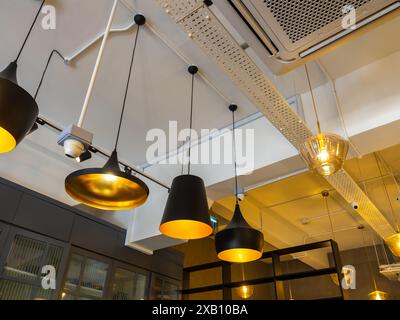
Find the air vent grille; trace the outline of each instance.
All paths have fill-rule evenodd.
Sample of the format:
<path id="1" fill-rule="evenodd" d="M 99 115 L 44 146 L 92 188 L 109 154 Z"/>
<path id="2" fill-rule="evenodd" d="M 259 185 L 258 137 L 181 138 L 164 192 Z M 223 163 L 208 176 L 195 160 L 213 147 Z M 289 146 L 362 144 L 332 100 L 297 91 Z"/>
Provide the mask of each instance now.
<path id="1" fill-rule="evenodd" d="M 328 25 L 338 19 L 343 17 L 342 9 L 347 5 L 351 5 L 356 9 L 357 9 L 372 1 L 370 0 L 300 0 L 263 0 L 264 3 L 273 15 L 281 27 L 286 33 L 290 40 L 294 43 L 310 35 Z"/>

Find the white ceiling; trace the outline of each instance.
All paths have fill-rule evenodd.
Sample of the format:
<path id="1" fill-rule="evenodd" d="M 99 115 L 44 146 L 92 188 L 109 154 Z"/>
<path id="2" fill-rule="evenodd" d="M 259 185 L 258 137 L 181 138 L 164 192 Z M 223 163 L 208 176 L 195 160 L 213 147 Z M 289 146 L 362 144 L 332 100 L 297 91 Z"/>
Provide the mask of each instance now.
<path id="1" fill-rule="evenodd" d="M 190 78 L 187 72 L 187 63 L 146 27 L 140 36 L 119 148 L 121 159 L 133 165 L 146 163 L 145 154 L 149 143 L 145 141 L 147 130 L 154 128 L 167 129 L 169 120 L 177 120 L 179 129 L 188 127 Z M 194 128 L 221 128 L 230 124 L 231 118 L 226 106 L 232 101 L 239 105 L 239 119 L 254 113 L 258 110 L 211 61 L 153 0 L 123 0 L 130 7 L 145 15 L 150 25 L 161 32 L 188 62 L 197 64 L 210 81 L 231 101 L 226 101 L 203 80 L 198 77 L 196 82 L 194 120 Z M 103 30 L 112 4 L 111 0 L 48 0 L 47 3 L 55 6 L 57 13 L 57 29 L 48 31 L 35 27 L 19 62 L 18 76 L 21 85 L 32 94 L 35 90 L 49 54 L 54 48 L 69 56 L 88 43 Z M 66 203 L 75 204 L 65 195 L 63 183 L 66 174 L 80 167 L 100 165 L 105 161 L 95 156 L 92 160 L 79 165 L 63 156 L 61 148 L 56 145 L 57 135 L 46 128 L 42 128 L 21 144 L 13 153 L 0 156 L 0 173 L 3 177 L 18 182 Z M 133 30 L 112 35 L 109 40 L 84 127 L 94 133 L 94 144 L 107 151 L 112 150 L 120 113 L 134 34 Z M 41 116 L 61 126 L 77 122 L 99 47 L 97 43 L 82 55 L 71 65 L 65 65 L 56 56 L 52 62 L 38 98 Z M 395 40 L 400 24 L 399 18 L 330 53 L 321 60 L 333 78 L 338 78 L 374 61 L 400 50 L 400 42 Z M 0 0 L 0 70 L 14 59 L 39 5 L 38 0 Z M 290 207 L 283 205 L 265 209 L 311 237 L 330 230 L 319 195 L 309 199 L 299 200 Z M 291 200 L 298 196 L 319 193 L 321 189 L 330 187 L 306 174 L 307 188 L 298 183 L 298 194 L 288 194 L 292 189 L 286 187 L 275 191 L 276 199 L 260 196 L 254 198 L 265 208 L 275 203 Z M 276 77 L 266 71 L 286 97 L 308 90 L 303 69 L 298 69 L 283 77 Z M 297 157 L 274 166 L 275 174 L 270 175 L 271 168 L 257 170 L 253 176 L 242 178 L 245 186 L 280 177 L 282 171 L 302 169 L 302 164 Z M 341 208 L 340 199 L 331 201 L 335 224 L 338 228 L 355 227 L 360 222 L 345 208 Z M 120 3 L 113 26 L 125 26 L 133 20 L 133 12 Z M 216 199 L 233 191 L 229 180 L 210 188 Z M 318 84 L 326 81 L 325 77 L 313 67 L 313 83 Z M 349 247 L 358 244 L 351 241 L 353 233 L 342 231 Z M 308 225 L 302 225 L 300 221 L 302 217 L 316 218 Z M 398 157 L 390 162 L 398 167 Z M 43 184 L 41 179 L 46 179 L 49 183 Z M 297 184 L 289 179 L 285 183 Z"/>
<path id="2" fill-rule="evenodd" d="M 167 129 L 169 120 L 177 120 L 179 129 L 186 128 L 188 124 L 190 91 L 190 76 L 186 71 L 187 65 L 153 33 L 147 28 L 143 28 L 140 36 L 122 132 L 120 150 L 121 157 L 133 164 L 146 163 L 145 152 L 149 144 L 145 140 L 147 131 L 152 128 Z M 103 29 L 113 1 L 105 0 L 69 1 L 47 1 L 57 8 L 57 29 L 45 31 L 36 26 L 20 60 L 18 74 L 20 84 L 30 92 L 34 92 L 50 51 L 55 48 L 65 55 L 69 56 L 90 41 Z M 112 35 L 107 45 L 84 127 L 94 133 L 94 143 L 106 150 L 111 150 L 114 142 L 123 98 L 134 37 L 135 28 L 126 32 Z M 41 115 L 47 119 L 62 126 L 77 122 L 99 47 L 98 43 L 81 55 L 70 66 L 64 65 L 57 56 L 52 61 L 38 99 Z M 0 38 L 4 44 L 0 54 L 0 66 L 6 66 L 15 56 L 18 49 L 39 5 L 38 1 L 30 0 L 5 0 L 0 3 Z M 194 120 L 194 128 L 220 128 L 225 126 L 230 120 L 226 102 L 199 77 L 196 82 Z M 120 3 L 113 26 L 125 26 L 133 20 L 133 13 Z M 257 111 L 250 103 L 241 104 L 240 117 L 244 117 Z M 203 58 L 191 60 L 202 68 L 208 62 Z M 187 37 L 181 33 L 181 45 L 186 45 Z M 152 15 L 147 18 L 152 24 Z"/>

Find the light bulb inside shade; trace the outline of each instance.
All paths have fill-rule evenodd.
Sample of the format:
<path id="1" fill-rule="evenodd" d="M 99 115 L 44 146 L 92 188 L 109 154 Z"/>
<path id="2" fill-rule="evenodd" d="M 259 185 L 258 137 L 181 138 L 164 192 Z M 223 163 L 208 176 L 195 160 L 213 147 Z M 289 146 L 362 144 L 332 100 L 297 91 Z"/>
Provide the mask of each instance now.
<path id="1" fill-rule="evenodd" d="M 115 175 L 111 174 L 105 174 L 104 177 L 105 180 L 109 182 L 114 182 L 118 179 L 117 178 Z"/>
<path id="2" fill-rule="evenodd" d="M 320 150 L 320 152 L 317 157 L 319 161 L 323 162 L 327 162 L 329 159 L 330 158 L 329 153 L 326 148 L 324 148 Z"/>
<path id="3" fill-rule="evenodd" d="M 249 286 L 245 285 L 238 288 L 236 288 L 236 291 L 237 295 L 243 299 L 249 299 L 254 293 L 254 288 L 253 286 Z"/>

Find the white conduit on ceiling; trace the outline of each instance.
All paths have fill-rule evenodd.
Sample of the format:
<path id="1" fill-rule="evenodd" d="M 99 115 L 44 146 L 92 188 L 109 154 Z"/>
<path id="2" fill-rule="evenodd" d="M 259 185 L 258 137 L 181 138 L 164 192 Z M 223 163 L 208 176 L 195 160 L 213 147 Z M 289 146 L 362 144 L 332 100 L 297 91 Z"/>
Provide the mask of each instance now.
<path id="1" fill-rule="evenodd" d="M 164 34 L 163 34 L 154 26 L 147 20 L 145 26 L 155 35 L 172 51 L 187 65 L 191 65 L 193 63 L 187 57 L 180 52 L 178 48 L 171 43 Z M 80 55 L 91 47 L 104 36 L 107 31 L 99 34 L 92 40 L 76 51 L 75 53 L 65 57 L 65 63 L 69 64 L 75 60 Z M 197 74 L 226 102 L 229 104 L 234 103 L 231 99 L 224 95 L 213 83 L 200 69 Z M 115 28 L 111 28 L 108 32 L 108 34 L 115 33 L 125 32 L 129 30 L 137 24 L 133 21 L 123 27 Z M 129 10 L 133 13 L 137 13 L 134 9 L 123 0 L 119 1 Z"/>
<path id="2" fill-rule="evenodd" d="M 89 85 L 83 106 L 81 112 L 80 117 L 78 123 L 78 127 L 82 127 L 84 121 L 86 116 L 89 103 L 91 98 L 94 85 L 97 77 L 98 71 L 103 55 L 105 46 L 111 29 L 112 23 L 116 10 L 119 0 L 114 0 L 114 2 L 111 11 L 103 38 L 102 42 L 97 58 L 91 79 Z"/>
<path id="3" fill-rule="evenodd" d="M 313 135 L 312 131 L 308 127 L 292 109 L 288 103 L 263 72 L 258 67 L 203 2 L 202 0 L 157 0 L 160 5 L 177 23 L 206 54 L 219 66 L 266 117 L 285 137 L 290 143 L 298 149 L 305 139 Z M 383 239 L 394 234 L 395 230 L 384 216 L 346 171 L 342 169 L 337 173 L 326 179 L 348 203 L 355 201 L 359 203 L 358 213 Z"/>

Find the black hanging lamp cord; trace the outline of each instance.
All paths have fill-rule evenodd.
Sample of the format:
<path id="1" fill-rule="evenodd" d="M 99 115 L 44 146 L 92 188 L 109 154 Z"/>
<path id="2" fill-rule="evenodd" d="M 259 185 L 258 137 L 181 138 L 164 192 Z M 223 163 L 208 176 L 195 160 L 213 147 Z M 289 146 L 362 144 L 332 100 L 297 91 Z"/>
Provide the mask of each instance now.
<path id="1" fill-rule="evenodd" d="M 190 174 L 191 164 L 191 154 L 192 138 L 193 118 L 193 114 L 194 94 L 194 80 L 195 76 L 198 71 L 198 67 L 193 65 L 192 65 L 188 67 L 188 72 L 192 75 L 191 80 L 191 87 L 190 116 L 189 122 L 190 132 L 189 141 L 188 160 L 188 174 Z"/>
<path id="2" fill-rule="evenodd" d="M 312 98 L 313 108 L 315 115 L 317 123 L 318 133 L 319 134 L 321 133 L 321 129 L 319 117 L 316 105 L 316 101 L 312 87 L 311 82 L 309 70 L 307 64 L 308 63 L 304 64 L 307 80 L 311 95 Z"/>
<path id="3" fill-rule="evenodd" d="M 18 53 L 17 58 L 13 61 L 16 63 L 17 63 L 24 48 L 30 35 L 37 20 L 39 16 L 45 2 L 45 0 L 43 0 L 41 4 L 33 22 L 31 25 L 27 35 Z"/>
<path id="4" fill-rule="evenodd" d="M 234 164 L 235 184 L 235 190 L 236 204 L 240 203 L 239 202 L 238 195 L 238 183 L 237 168 L 236 151 L 236 147 L 235 122 L 235 112 L 237 109 L 237 105 L 232 104 L 232 105 L 229 106 L 229 110 L 232 112 L 232 124 L 233 144 Z"/>
<path id="5" fill-rule="evenodd" d="M 58 51 L 59 50 L 53 49 L 48 58 L 45 68 L 43 72 L 38 86 L 35 93 L 34 98 L 36 101 L 39 92 L 41 88 L 44 78 L 46 74 L 51 60 L 54 54 L 56 54 L 64 61 L 65 61 L 65 57 Z"/>
<path id="6" fill-rule="evenodd" d="M 118 144 L 122 125 L 123 118 L 125 110 L 128 92 L 129 90 L 130 82 L 133 66 L 135 56 L 140 28 L 140 26 L 144 25 L 146 21 L 144 16 L 139 14 L 137 14 L 134 18 L 135 22 L 137 25 L 137 31 L 135 37 L 133 49 L 131 59 L 128 78 L 127 80 L 122 109 L 120 117 L 117 135 L 115 143 L 114 151 L 118 150 L 117 149 Z"/>

